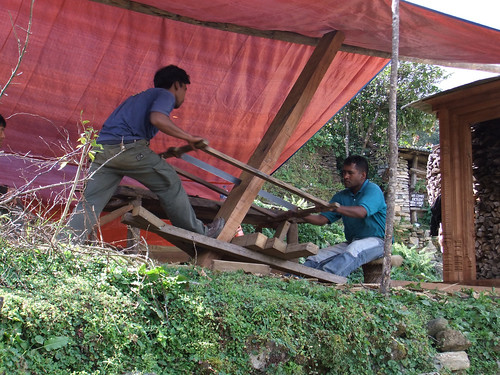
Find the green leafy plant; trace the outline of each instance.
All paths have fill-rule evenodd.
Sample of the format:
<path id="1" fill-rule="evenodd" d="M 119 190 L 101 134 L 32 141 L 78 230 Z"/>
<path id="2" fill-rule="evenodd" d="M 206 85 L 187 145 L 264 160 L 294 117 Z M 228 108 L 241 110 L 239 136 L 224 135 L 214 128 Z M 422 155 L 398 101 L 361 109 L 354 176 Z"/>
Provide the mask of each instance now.
<path id="1" fill-rule="evenodd" d="M 464 332 L 473 344 L 468 353 L 471 360 L 470 374 L 495 374 L 499 332 L 498 301 L 493 295 L 471 293 L 449 294 L 427 293 L 396 290 L 388 297 L 367 289 L 336 288 L 303 280 L 274 277 L 258 277 L 240 272 L 215 273 L 192 266 L 160 266 L 99 248 L 49 249 L 18 248 L 0 238 L 0 295 L 5 300 L 0 313 L 0 374 L 48 373 L 53 374 L 260 374 L 414 374 L 432 371 L 431 358 L 436 352 L 426 332 L 426 322 L 435 317 L 446 317 L 451 326 Z M 259 358 L 263 367 L 257 370 L 251 359 Z"/>
<path id="2" fill-rule="evenodd" d="M 419 251 L 414 247 L 409 248 L 403 244 L 395 243 L 393 247 L 392 254 L 402 256 L 404 260 L 402 266 L 392 269 L 391 278 L 396 280 L 417 281 L 424 281 L 428 282 L 441 281 L 441 277 L 437 272 L 434 266 L 431 262 L 433 255 L 424 251 Z"/>

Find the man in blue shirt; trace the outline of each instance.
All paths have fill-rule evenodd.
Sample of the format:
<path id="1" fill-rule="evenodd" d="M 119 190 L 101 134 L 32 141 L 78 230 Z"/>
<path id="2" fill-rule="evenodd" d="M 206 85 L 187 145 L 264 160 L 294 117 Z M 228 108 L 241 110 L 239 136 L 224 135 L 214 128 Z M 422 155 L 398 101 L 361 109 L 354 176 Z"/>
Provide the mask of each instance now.
<path id="1" fill-rule="evenodd" d="M 112 196 L 123 177 L 127 176 L 135 179 L 143 184 L 158 196 L 161 206 L 174 226 L 182 228 L 212 237 L 217 237 L 224 225 L 224 221 L 221 217 L 206 226 L 197 218 L 175 169 L 149 148 L 149 141 L 160 131 L 170 136 L 184 140 L 194 148 L 205 139 L 189 133 L 176 126 L 170 117 L 171 110 L 182 106 L 190 79 L 185 70 L 173 65 L 169 65 L 158 70 L 154 77 L 154 87 L 126 99 L 106 120 L 96 141 L 104 147 L 97 153 L 89 171 L 89 176 L 82 199 L 78 204 L 69 223 L 75 234 L 74 243 L 85 242 L 97 223 L 100 214 Z"/>
<path id="2" fill-rule="evenodd" d="M 342 218 L 346 242 L 329 247 L 320 250 L 318 254 L 307 258 L 304 265 L 345 277 L 362 265 L 383 256 L 384 250 L 385 223 L 386 217 L 386 203 L 382 192 L 378 185 L 371 182 L 367 179 L 368 163 L 366 159 L 360 156 L 350 156 L 344 161 L 342 173 L 345 189 L 335 194 L 329 203 L 337 202 L 339 206 L 331 211 L 305 217 L 306 222 L 317 225 L 330 224 Z"/>

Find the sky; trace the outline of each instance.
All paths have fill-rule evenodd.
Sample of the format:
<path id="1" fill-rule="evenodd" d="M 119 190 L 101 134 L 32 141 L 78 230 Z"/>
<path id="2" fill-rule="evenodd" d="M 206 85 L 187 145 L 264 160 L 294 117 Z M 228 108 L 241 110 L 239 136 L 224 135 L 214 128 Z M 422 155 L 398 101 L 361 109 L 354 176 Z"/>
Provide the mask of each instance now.
<path id="1" fill-rule="evenodd" d="M 500 0 L 407 0 L 407 1 L 457 17 L 500 30 Z M 497 76 L 498 74 L 486 72 L 474 71 L 459 69 L 445 68 L 446 73 L 452 74 L 449 78 L 438 85 L 443 91 L 475 81 L 486 78 Z"/>

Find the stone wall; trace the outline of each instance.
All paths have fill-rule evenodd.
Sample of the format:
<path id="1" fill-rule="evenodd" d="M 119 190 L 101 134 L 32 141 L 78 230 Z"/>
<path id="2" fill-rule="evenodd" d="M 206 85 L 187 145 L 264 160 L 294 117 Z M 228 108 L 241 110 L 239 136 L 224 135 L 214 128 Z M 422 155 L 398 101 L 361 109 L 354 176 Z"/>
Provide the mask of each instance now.
<path id="1" fill-rule="evenodd" d="M 403 223 L 410 223 L 410 204 L 409 200 L 410 194 L 410 179 L 408 161 L 402 157 L 398 157 L 397 174 L 396 190 L 395 199 L 395 218 L 396 222 Z"/>

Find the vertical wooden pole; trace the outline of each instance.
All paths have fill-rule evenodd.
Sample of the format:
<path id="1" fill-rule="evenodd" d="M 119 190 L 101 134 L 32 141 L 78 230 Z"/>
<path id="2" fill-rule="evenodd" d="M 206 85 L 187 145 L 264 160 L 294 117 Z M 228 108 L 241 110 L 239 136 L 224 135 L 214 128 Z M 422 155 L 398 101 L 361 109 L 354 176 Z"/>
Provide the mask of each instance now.
<path id="1" fill-rule="evenodd" d="M 387 201 L 386 226 L 385 231 L 384 258 L 380 291 L 384 294 L 388 293 L 390 285 L 392 242 L 394 228 L 395 206 L 395 200 L 397 180 L 397 166 L 398 154 L 397 131 L 397 99 L 399 47 L 399 0 L 392 0 L 392 53 L 390 83 L 389 104 L 389 127 L 388 132 L 390 153 L 389 154 L 389 183 Z"/>

